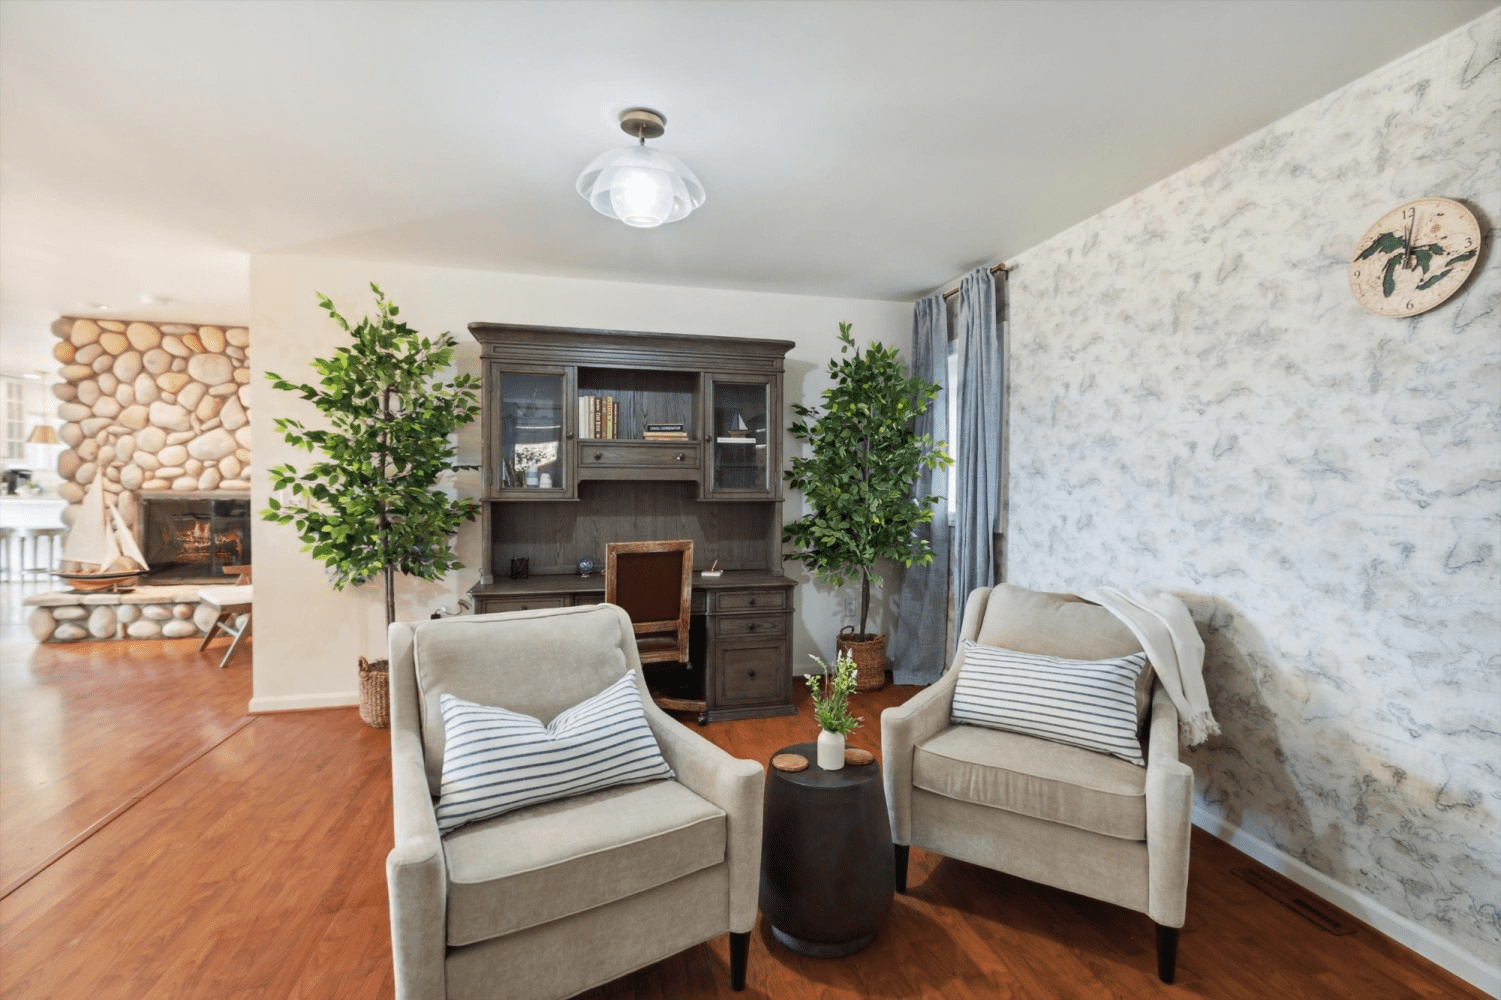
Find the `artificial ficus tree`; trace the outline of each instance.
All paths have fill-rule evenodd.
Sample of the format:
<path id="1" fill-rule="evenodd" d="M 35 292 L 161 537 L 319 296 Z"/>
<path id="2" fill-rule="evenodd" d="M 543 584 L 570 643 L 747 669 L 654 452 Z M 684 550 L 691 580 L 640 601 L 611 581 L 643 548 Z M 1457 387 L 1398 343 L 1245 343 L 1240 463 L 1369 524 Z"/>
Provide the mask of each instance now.
<path id="1" fill-rule="evenodd" d="M 889 559 L 905 567 L 930 563 L 934 556 L 929 542 L 915 535 L 917 525 L 931 521 L 938 496 L 913 496 L 913 488 L 922 470 L 949 466 L 952 460 L 931 437 L 916 433 L 913 421 L 931 405 L 942 387 L 921 377 L 907 377 L 895 350 L 874 342 L 862 352 L 852 340 L 850 323 L 840 323 L 841 357 L 832 359 L 827 367 L 834 384 L 822 393 L 822 408 L 792 404 L 798 419 L 789 428 L 795 437 L 808 443 L 810 456 L 793 458 L 783 477 L 790 486 L 801 491 L 812 511 L 784 527 L 784 540 L 798 547 L 786 557 L 803 563 L 815 576 L 837 586 L 857 577 L 862 583 L 858 638 L 866 638 L 871 575 L 879 559 Z"/>
<path id="2" fill-rule="evenodd" d="M 267 373 L 277 389 L 299 393 L 323 414 L 330 427 L 310 429 L 297 419 L 277 418 L 274 426 L 289 444 L 324 456 L 301 472 L 288 463 L 269 469 L 273 491 L 290 491 L 290 502 L 271 498 L 261 516 L 279 524 L 294 524 L 305 550 L 322 562 L 335 590 L 380 577 L 384 580 L 387 624 L 395 620 L 394 573 L 399 572 L 433 582 L 460 566 L 450 546 L 459 524 L 478 515 L 475 500 L 451 498 L 438 486 L 441 476 L 470 467 L 456 464 L 455 430 L 473 421 L 480 411 L 477 377 L 465 374 L 443 377 L 452 364 L 456 342 L 448 333 L 426 338 L 398 319 L 398 307 L 372 282 L 377 311 L 352 327 L 326 295 L 318 294 L 319 304 L 354 342 L 311 364 L 319 377 L 317 384 L 294 384 L 274 373 Z"/>

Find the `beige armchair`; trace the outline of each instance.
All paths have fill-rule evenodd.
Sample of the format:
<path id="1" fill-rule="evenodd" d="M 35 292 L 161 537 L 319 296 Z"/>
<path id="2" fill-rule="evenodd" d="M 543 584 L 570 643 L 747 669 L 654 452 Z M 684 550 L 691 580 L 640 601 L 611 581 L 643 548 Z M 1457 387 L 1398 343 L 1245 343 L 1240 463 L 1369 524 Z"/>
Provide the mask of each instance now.
<path id="1" fill-rule="evenodd" d="M 561 998 L 575 995 L 728 931 L 732 989 L 743 989 L 750 932 L 756 922 L 764 773 L 760 763 L 735 759 L 663 713 L 647 696 L 630 619 L 617 606 L 595 605 L 394 624 L 390 630 L 391 733 L 396 843 L 387 864 L 397 998 L 408 1000 L 458 1000 L 462 998 Z M 435 812 L 445 745 L 440 693 L 549 720 L 629 673 L 634 673 L 649 726 L 677 779 L 624 785 L 520 809 L 440 834 Z"/>
<path id="2" fill-rule="evenodd" d="M 1157 925 L 1158 975 L 1164 983 L 1174 980 L 1178 931 L 1184 923 L 1188 876 L 1192 770 L 1178 759 L 1178 714 L 1159 682 L 1152 688 L 1143 741 L 1145 767 L 1109 755 L 1008 732 L 950 722 L 951 701 L 964 655 L 962 649 L 940 679 L 903 705 L 884 711 L 881 719 L 886 788 L 896 859 L 897 890 L 905 893 L 909 849 L 913 846 L 1146 913 Z M 966 601 L 960 638 L 1021 651 L 1084 660 L 1118 657 L 1142 650 L 1131 631 L 1108 611 L 1071 595 L 1049 594 L 1003 585 L 975 590 Z M 1138 704 L 1146 708 L 1147 690 L 1141 690 Z"/>

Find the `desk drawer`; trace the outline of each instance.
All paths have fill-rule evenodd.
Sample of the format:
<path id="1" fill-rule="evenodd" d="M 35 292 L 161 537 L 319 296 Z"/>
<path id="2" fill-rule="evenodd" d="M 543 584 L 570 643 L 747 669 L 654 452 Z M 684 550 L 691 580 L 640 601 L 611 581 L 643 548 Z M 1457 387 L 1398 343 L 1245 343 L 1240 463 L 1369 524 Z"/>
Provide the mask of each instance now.
<path id="1" fill-rule="evenodd" d="M 716 619 L 719 637 L 724 638 L 736 637 L 783 636 L 786 632 L 785 615 L 747 615 L 734 617 L 721 617 Z"/>
<path id="2" fill-rule="evenodd" d="M 476 597 L 476 614 L 485 614 L 547 608 L 561 608 L 569 605 L 569 599 L 565 596 L 543 596 L 528 597 Z"/>
<path id="3" fill-rule="evenodd" d="M 698 469 L 700 464 L 698 443 L 689 441 L 677 442 L 604 442 L 587 440 L 580 442 L 578 450 L 580 467 L 586 469 L 594 467 L 609 467 L 671 469 Z"/>
<path id="4" fill-rule="evenodd" d="M 756 611 L 777 611 L 785 609 L 788 605 L 788 592 L 783 588 L 746 591 L 730 591 L 720 592 L 715 595 L 716 609 L 721 612 Z"/>
<path id="5" fill-rule="evenodd" d="M 752 645 L 743 641 L 733 644 L 719 644 L 716 650 L 716 703 L 721 706 L 778 701 L 786 698 L 786 673 L 785 642 L 778 640 L 769 645 Z"/>

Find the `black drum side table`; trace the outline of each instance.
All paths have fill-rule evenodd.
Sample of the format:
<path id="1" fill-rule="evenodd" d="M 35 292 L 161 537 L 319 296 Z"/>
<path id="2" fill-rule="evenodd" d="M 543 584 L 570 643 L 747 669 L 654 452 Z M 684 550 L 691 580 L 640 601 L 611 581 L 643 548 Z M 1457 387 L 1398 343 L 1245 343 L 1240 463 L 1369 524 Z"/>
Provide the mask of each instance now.
<path id="1" fill-rule="evenodd" d="M 827 772 L 818 767 L 815 743 L 787 746 L 778 753 L 797 753 L 809 760 L 809 767 L 795 773 L 768 768 L 765 790 L 760 906 L 770 922 L 775 938 L 793 951 L 816 957 L 841 957 L 869 945 L 891 907 L 894 889 L 894 859 L 880 766 L 877 762 Z"/>

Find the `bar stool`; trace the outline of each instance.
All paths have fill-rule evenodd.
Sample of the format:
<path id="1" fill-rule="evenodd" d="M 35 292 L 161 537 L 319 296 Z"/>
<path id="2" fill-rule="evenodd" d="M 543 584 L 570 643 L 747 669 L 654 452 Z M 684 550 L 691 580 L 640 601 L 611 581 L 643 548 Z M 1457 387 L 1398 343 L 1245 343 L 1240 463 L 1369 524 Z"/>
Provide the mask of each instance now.
<path id="1" fill-rule="evenodd" d="M 31 543 L 30 565 L 25 568 L 23 572 L 40 575 L 47 574 L 58 568 L 58 559 L 61 541 L 67 530 L 61 527 L 27 528 L 27 534 L 22 540 L 23 558 L 27 540 Z"/>
<path id="2" fill-rule="evenodd" d="M 208 629 L 199 647 L 199 651 L 203 650 L 214 637 L 216 632 L 222 631 L 233 638 L 219 666 L 224 668 L 236 649 L 245 632 L 250 629 L 253 592 L 252 585 L 206 587 L 198 591 L 199 601 L 216 611 L 216 619 Z M 243 621 L 236 623 L 240 614 L 244 616 Z"/>

